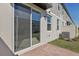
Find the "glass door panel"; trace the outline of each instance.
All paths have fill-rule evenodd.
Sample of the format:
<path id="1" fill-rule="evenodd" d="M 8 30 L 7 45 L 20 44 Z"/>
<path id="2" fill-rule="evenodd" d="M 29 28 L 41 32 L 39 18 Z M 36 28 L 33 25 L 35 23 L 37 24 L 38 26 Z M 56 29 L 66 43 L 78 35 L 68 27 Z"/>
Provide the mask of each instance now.
<path id="1" fill-rule="evenodd" d="M 39 12 L 32 10 L 32 45 L 36 44 L 40 42 L 40 20 L 41 14 Z"/>
<path id="2" fill-rule="evenodd" d="M 15 49 L 13 50 L 18 51 L 31 46 L 30 39 L 30 21 L 31 9 L 25 6 L 19 4 L 15 4 L 15 7 L 14 14 L 15 12 L 14 17 L 15 15 L 14 24 L 15 24 L 14 27 L 14 39 L 15 37 L 14 42 L 15 42 L 14 45 Z"/>

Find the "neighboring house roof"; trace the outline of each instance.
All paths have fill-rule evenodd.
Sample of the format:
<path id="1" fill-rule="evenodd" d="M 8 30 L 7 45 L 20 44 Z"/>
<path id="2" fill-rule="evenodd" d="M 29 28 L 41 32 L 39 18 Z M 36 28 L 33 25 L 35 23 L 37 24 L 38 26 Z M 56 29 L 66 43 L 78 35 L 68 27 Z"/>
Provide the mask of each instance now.
<path id="1" fill-rule="evenodd" d="M 67 14 L 70 18 L 74 25 L 76 26 L 75 22 L 74 22 L 69 13 L 66 7 L 62 2 L 61 4 L 66 12 Z"/>

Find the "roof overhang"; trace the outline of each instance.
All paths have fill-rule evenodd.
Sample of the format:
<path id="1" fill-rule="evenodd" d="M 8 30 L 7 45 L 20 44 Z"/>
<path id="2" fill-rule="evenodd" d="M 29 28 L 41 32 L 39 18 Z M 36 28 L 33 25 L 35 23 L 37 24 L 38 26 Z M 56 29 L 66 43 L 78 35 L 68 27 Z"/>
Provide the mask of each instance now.
<path id="1" fill-rule="evenodd" d="M 32 3 L 34 4 L 41 8 L 45 10 L 52 7 L 51 3 Z"/>

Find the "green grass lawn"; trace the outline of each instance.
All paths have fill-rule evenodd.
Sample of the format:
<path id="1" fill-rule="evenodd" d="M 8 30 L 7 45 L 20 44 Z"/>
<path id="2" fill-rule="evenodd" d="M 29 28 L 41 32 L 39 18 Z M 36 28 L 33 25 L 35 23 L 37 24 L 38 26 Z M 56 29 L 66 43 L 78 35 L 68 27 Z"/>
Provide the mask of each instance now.
<path id="1" fill-rule="evenodd" d="M 79 37 L 75 40 L 77 41 L 66 41 L 62 39 L 58 39 L 54 41 L 49 42 L 49 44 L 56 45 L 60 47 L 68 49 L 73 51 L 79 53 Z"/>

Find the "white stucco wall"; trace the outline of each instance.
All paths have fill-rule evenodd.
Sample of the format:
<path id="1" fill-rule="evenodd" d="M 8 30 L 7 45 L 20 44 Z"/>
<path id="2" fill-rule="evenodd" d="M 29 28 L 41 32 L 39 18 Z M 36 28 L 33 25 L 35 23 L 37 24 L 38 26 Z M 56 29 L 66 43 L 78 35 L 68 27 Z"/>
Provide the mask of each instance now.
<path id="1" fill-rule="evenodd" d="M 0 3 L 0 36 L 10 49 L 13 51 L 13 24 L 14 26 L 13 21 L 14 21 L 13 18 L 14 18 L 13 15 L 13 9 L 11 5 L 12 4 L 4 3 Z"/>

